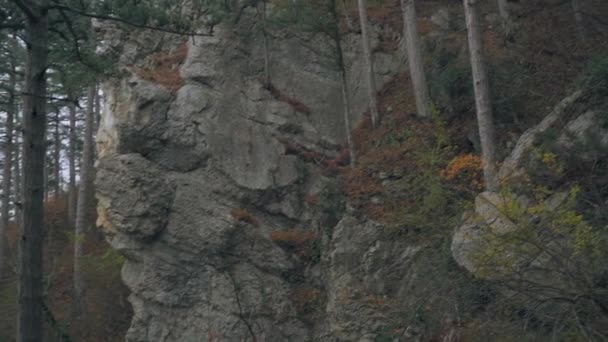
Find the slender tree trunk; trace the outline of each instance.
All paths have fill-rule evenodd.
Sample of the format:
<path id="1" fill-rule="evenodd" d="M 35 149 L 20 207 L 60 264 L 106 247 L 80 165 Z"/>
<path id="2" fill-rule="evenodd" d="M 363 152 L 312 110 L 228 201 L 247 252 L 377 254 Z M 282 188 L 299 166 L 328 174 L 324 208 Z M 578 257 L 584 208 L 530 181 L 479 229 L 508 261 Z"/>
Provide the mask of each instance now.
<path id="1" fill-rule="evenodd" d="M 500 14 L 503 31 L 503 32 L 506 36 L 510 36 L 512 32 L 512 24 L 510 14 L 508 10 L 508 5 L 507 0 L 498 0 L 499 16 Z"/>
<path id="2" fill-rule="evenodd" d="M 68 163 L 69 173 L 68 214 L 69 222 L 72 227 L 75 225 L 77 200 L 76 187 L 76 166 L 75 162 L 76 158 L 76 107 L 72 102 L 69 106 L 69 144 Z M 69 94 L 70 99 L 75 99 L 75 94 Z"/>
<path id="3" fill-rule="evenodd" d="M 9 90 L 6 112 L 6 122 L 5 127 L 6 133 L 5 140 L 2 190 L 2 195 L 0 229 L 0 281 L 4 277 L 8 270 L 8 257 L 9 257 L 7 232 L 9 225 L 10 217 L 9 206 L 10 208 L 12 170 L 13 148 L 13 125 L 15 106 L 15 93 L 16 89 L 15 68 L 14 59 L 11 63 L 12 69 L 9 78 L 8 92 Z"/>
<path id="4" fill-rule="evenodd" d="M 42 277 L 42 237 L 44 220 L 43 201 L 43 188 L 45 145 L 47 68 L 48 56 L 48 0 L 37 0 L 24 3 L 29 7 L 31 13 L 26 13 L 26 31 L 27 53 L 25 77 L 24 114 L 24 162 L 23 199 L 23 225 L 19 242 L 19 312 L 17 340 L 23 342 L 37 342 L 42 341 L 42 306 L 43 302 L 42 293 L 43 286 Z"/>
<path id="5" fill-rule="evenodd" d="M 22 124 L 19 113 L 19 107 L 18 104 L 15 108 L 15 114 L 16 130 L 14 154 L 15 155 L 14 162 L 14 203 L 17 203 L 19 205 L 15 205 L 15 218 L 17 222 L 17 226 L 21 228 L 22 220 L 22 213 L 21 209 L 22 199 L 22 177 L 21 170 L 22 158 L 21 160 L 23 147 L 22 143 L 22 139 L 20 139 L 22 130 Z"/>
<path id="6" fill-rule="evenodd" d="M 350 163 L 351 167 L 354 167 L 356 164 L 356 153 L 351 130 L 350 120 L 351 116 L 350 107 L 350 102 L 348 96 L 348 89 L 347 85 L 346 78 L 344 71 L 340 71 L 341 85 L 341 91 L 343 103 L 344 111 L 344 120 L 348 149 L 349 149 Z"/>
<path id="7" fill-rule="evenodd" d="M 43 176 L 43 180 L 44 198 L 44 202 L 48 202 L 49 196 L 49 167 L 47 162 L 48 160 L 48 155 L 49 154 L 45 153 L 43 164 L 44 165 Z M 48 141 L 47 144 L 48 146 Z"/>
<path id="8" fill-rule="evenodd" d="M 571 0 L 571 6 L 573 10 L 577 28 L 577 32 L 580 40 L 584 43 L 586 42 L 586 38 L 587 38 L 582 11 L 581 4 L 581 0 Z"/>
<path id="9" fill-rule="evenodd" d="M 344 21 L 346 25 L 349 32 L 353 32 L 354 30 L 354 25 L 353 20 L 350 15 L 346 0 L 342 0 L 342 12 L 344 16 Z"/>
<path id="10" fill-rule="evenodd" d="M 267 9 L 266 4 L 266 0 L 262 0 L 259 7 L 256 7 L 262 23 L 262 32 L 264 60 L 264 69 L 263 84 L 266 89 L 270 88 L 271 81 L 270 70 L 270 64 L 269 39 L 267 31 L 266 22 L 266 14 Z"/>
<path id="11" fill-rule="evenodd" d="M 377 91 L 375 80 L 375 75 L 373 61 L 373 56 L 370 45 L 370 41 L 369 26 L 367 12 L 367 0 L 358 0 L 358 7 L 361 31 L 361 36 L 366 74 L 367 74 L 367 80 L 369 103 L 372 124 L 373 128 L 377 126 L 378 118 Z"/>
<path id="12" fill-rule="evenodd" d="M 495 137 L 488 79 L 483 54 L 482 32 L 479 22 L 478 4 L 477 0 L 464 0 L 464 4 L 467 26 L 470 57 L 473 77 L 477 118 L 482 151 L 484 177 L 487 189 L 493 191 L 497 189 L 498 183 L 496 171 Z"/>
<path id="13" fill-rule="evenodd" d="M 101 101 L 102 99 L 100 91 L 101 87 L 101 84 L 97 84 L 96 92 L 95 97 L 95 101 L 94 122 L 94 126 L 93 133 L 95 137 L 98 131 L 101 119 Z M 93 146 L 93 151 L 95 152 L 96 151 L 95 146 Z"/>
<path id="14" fill-rule="evenodd" d="M 332 30 L 330 33 L 332 39 L 333 39 L 336 51 L 335 50 L 336 63 L 340 77 L 344 119 L 345 129 L 350 158 L 350 164 L 353 168 L 356 164 L 356 153 L 354 143 L 352 136 L 350 121 L 351 116 L 350 107 L 350 101 L 348 95 L 348 90 L 343 52 L 341 44 L 341 37 L 338 24 L 339 22 L 339 18 L 336 5 L 336 0 L 330 0 L 329 5 L 329 10 L 333 21 Z"/>
<path id="15" fill-rule="evenodd" d="M 61 149 L 60 128 L 60 109 L 58 108 L 56 112 L 55 120 L 54 135 L 54 153 L 53 157 L 54 161 L 54 167 L 53 169 L 54 173 L 53 177 L 55 181 L 54 188 L 54 194 L 56 198 L 59 198 L 61 191 L 61 170 L 60 153 Z"/>
<path id="16" fill-rule="evenodd" d="M 401 0 L 401 6 L 403 15 L 404 27 L 404 35 L 406 40 L 409 66 L 411 79 L 415 95 L 415 99 L 418 115 L 422 117 L 431 117 L 430 101 L 421 50 L 420 38 L 417 27 L 417 20 L 414 0 Z"/>
<path id="17" fill-rule="evenodd" d="M 81 308 L 82 300 L 85 289 L 82 270 L 82 262 L 84 254 L 84 247 L 85 235 L 91 224 L 91 214 L 92 192 L 93 142 L 94 106 L 96 89 L 94 85 L 90 85 L 88 89 L 83 152 L 81 164 L 81 169 L 75 231 L 74 262 L 74 299 L 77 311 Z"/>

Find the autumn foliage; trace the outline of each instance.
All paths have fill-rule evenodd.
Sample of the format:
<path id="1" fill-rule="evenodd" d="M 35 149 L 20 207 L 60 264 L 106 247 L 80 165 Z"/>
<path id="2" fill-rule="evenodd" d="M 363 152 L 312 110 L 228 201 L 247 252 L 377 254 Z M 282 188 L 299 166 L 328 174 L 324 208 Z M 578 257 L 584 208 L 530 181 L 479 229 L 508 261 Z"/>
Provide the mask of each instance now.
<path id="1" fill-rule="evenodd" d="M 482 160 L 478 155 L 470 154 L 463 154 L 456 157 L 450 161 L 446 168 L 442 171 L 441 176 L 445 181 L 458 187 L 475 191 L 480 191 L 484 189 L 483 177 Z"/>
<path id="2" fill-rule="evenodd" d="M 148 65 L 141 68 L 136 69 L 135 72 L 138 76 L 148 81 L 156 83 L 164 86 L 170 90 L 175 91 L 183 85 L 183 79 L 181 76 L 179 68 L 186 59 L 188 51 L 188 45 L 184 42 L 172 52 L 158 52 L 150 56 Z"/>

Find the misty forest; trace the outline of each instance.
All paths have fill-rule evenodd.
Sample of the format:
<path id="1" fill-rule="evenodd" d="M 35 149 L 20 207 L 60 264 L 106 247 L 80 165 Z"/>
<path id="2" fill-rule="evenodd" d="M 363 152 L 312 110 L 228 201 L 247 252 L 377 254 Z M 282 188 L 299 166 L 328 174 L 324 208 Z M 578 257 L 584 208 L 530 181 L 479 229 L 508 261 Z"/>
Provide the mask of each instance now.
<path id="1" fill-rule="evenodd" d="M 608 342 L 608 0 L 0 0 L 0 342 L 116 342 L 410 342 Z"/>

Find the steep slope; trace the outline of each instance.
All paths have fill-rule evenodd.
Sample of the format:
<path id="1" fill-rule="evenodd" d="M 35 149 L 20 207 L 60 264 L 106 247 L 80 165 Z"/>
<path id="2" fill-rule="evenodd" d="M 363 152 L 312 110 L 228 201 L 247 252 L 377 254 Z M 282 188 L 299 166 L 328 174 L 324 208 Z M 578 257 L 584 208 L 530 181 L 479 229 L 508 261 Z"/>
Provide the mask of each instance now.
<path id="1" fill-rule="evenodd" d="M 245 6 L 237 24 L 216 26 L 212 36 L 180 37 L 156 33 L 132 35 L 106 27 L 106 43 L 120 51 L 124 78 L 106 84 L 107 104 L 98 136 L 98 221 L 111 245 L 127 258 L 121 277 L 131 291 L 130 301 L 135 311 L 127 341 L 239 341 L 360 341 L 491 339 L 544 336 L 545 323 L 538 323 L 532 332 L 520 330 L 521 316 L 530 317 L 524 307 L 510 306 L 509 300 L 487 283 L 474 278 L 453 261 L 450 245 L 454 228 L 481 188 L 479 158 L 474 155 L 477 146 L 461 20 L 456 4 L 440 1 L 422 9 L 421 25 L 432 61 L 428 63 L 437 112 L 432 120 L 416 120 L 398 42 L 398 12 L 378 9 L 369 12 L 374 21 L 373 44 L 381 96 L 382 125 L 373 131 L 364 115 L 366 98 L 358 34 L 345 35 L 348 76 L 359 159 L 356 169 L 345 168 L 338 75 L 316 51 L 328 51 L 328 41 L 317 35 L 293 37 L 280 30 L 272 34 L 270 56 L 271 85 L 264 87 L 264 40 L 255 26 L 256 9 Z M 567 85 L 580 70 L 581 62 L 573 66 L 566 62 L 547 65 L 537 57 L 521 67 L 515 58 L 534 45 L 540 32 L 532 30 L 514 45 L 500 39 L 495 18 L 489 9 L 484 21 L 496 91 L 503 156 L 515 144 L 520 133 L 540 120 L 566 92 Z M 549 93 L 546 97 L 521 90 L 530 88 Z M 558 76 L 556 66 L 568 65 Z M 531 26 L 534 18 L 521 22 Z"/>
<path id="2" fill-rule="evenodd" d="M 148 60 L 123 61 L 129 77 L 106 85 L 107 104 L 98 138 L 99 159 L 97 181 L 99 204 L 99 222 L 112 245 L 127 257 L 122 277 L 132 292 L 130 299 L 135 315 L 127 337 L 128 341 L 196 341 L 205 335 L 211 340 L 299 341 L 311 339 L 322 330 L 306 313 L 309 297 L 321 297 L 322 279 L 317 248 L 326 227 L 326 215 L 304 201 L 326 193 L 331 180 L 322 174 L 323 161 L 335 158 L 340 150 L 338 143 L 344 135 L 340 118 L 339 85 L 337 76 L 318 55 L 294 38 L 278 37 L 272 40 L 271 63 L 272 88 L 266 90 L 261 81 L 263 63 L 262 40 L 259 33 L 245 34 L 253 26 L 254 8 L 246 8 L 237 26 L 232 28 L 216 27 L 213 37 L 195 37 L 183 43 L 175 42 L 175 37 L 140 36 L 136 52 L 143 55 L 149 39 L 159 44 Z M 350 89 L 357 120 L 360 115 L 365 93 L 357 35 L 346 36 Z M 380 52 L 376 56 L 379 84 L 389 80 L 399 69 L 398 56 Z M 311 35 L 307 44 L 323 47 L 329 42 Z"/>

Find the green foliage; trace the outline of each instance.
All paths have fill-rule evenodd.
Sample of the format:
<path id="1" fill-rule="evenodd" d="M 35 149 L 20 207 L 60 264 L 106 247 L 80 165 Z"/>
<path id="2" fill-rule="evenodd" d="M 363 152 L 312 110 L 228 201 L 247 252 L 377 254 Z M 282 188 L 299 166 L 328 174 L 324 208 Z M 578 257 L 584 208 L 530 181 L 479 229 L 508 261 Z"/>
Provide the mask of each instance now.
<path id="1" fill-rule="evenodd" d="M 316 0 L 314 1 L 286 1 L 279 4 L 275 9 L 273 15 L 269 18 L 269 22 L 272 26 L 281 28 L 290 27 L 299 32 L 318 33 L 323 33 L 332 36 L 337 27 L 337 19 L 327 10 L 333 0 Z"/>
<path id="2" fill-rule="evenodd" d="M 398 340 L 400 336 L 403 329 L 399 325 L 398 323 L 394 323 L 380 327 L 376 330 L 375 335 L 374 342 L 392 342 Z"/>
<path id="3" fill-rule="evenodd" d="M 513 310 L 529 310 L 538 320 L 551 322 L 558 317 L 564 325 L 572 324 L 573 327 L 584 326 L 596 318 L 607 315 L 598 304 L 608 299 L 605 286 L 593 281 L 596 276 L 606 271 L 604 263 L 608 246 L 602 236 L 602 226 L 594 226 L 578 211 L 581 191 L 579 186 L 574 185 L 566 192 L 551 191 L 543 188 L 533 194 L 534 200 L 531 204 L 523 201 L 515 194 L 506 190 L 502 196 L 503 201 L 496 206 L 499 218 L 484 226 L 479 249 L 475 256 L 475 261 L 479 274 L 488 279 L 492 279 L 495 285 L 521 295 L 512 297 L 511 302 L 503 308 Z M 577 328 L 568 332 L 580 336 L 586 334 L 586 330 Z M 594 294 L 590 297 L 586 297 L 590 293 Z"/>
<path id="4" fill-rule="evenodd" d="M 109 248 L 104 254 L 98 256 L 94 255 L 86 256 L 84 262 L 87 273 L 92 277 L 99 277 L 100 279 L 104 279 L 108 281 L 115 281 L 119 280 L 121 268 L 125 261 L 124 257 L 122 256 L 113 249 Z"/>
<path id="5" fill-rule="evenodd" d="M 428 144 L 422 146 L 414 151 L 413 156 L 417 171 L 406 174 L 401 181 L 408 192 L 409 204 L 396 213 L 392 221 L 399 222 L 397 226 L 429 232 L 443 234 L 443 228 L 453 227 L 456 223 L 461 208 L 462 202 L 454 192 L 443 184 L 441 177 L 441 172 L 447 165 L 453 154 L 453 149 L 449 143 L 449 137 L 444 123 L 435 110 L 432 119 L 433 123 L 432 136 Z M 417 134 L 411 132 L 407 134 Z"/>
<path id="6" fill-rule="evenodd" d="M 589 63 L 584 73 L 579 79 L 577 83 L 578 87 L 585 89 L 595 96 L 608 96 L 608 56 L 600 56 L 592 59 Z"/>
<path id="7" fill-rule="evenodd" d="M 496 124 L 509 125 L 517 125 L 521 129 L 528 128 L 519 121 L 526 119 L 526 104 L 528 100 L 529 93 L 526 86 L 529 82 L 531 72 L 518 63 L 502 63 L 488 66 L 492 102 L 492 107 Z"/>
<path id="8" fill-rule="evenodd" d="M 523 186 L 517 190 L 532 196 L 537 196 L 540 192 L 549 194 L 567 185 L 580 187 L 579 200 L 577 204 L 577 209 L 592 225 L 597 226 L 608 223 L 608 216 L 605 205 L 608 194 L 608 180 L 604 177 L 608 172 L 608 147 L 601 142 L 604 137 L 599 136 L 591 131 L 585 132 L 582 137 L 567 134 L 563 135 L 571 142 L 565 145 L 556 129 L 549 129 L 542 134 L 538 136 L 535 142 L 535 147 L 529 154 L 526 167 L 530 181 L 536 187 Z M 597 123 L 594 128 L 601 127 L 604 119 L 601 113 L 595 116 Z"/>
<path id="9" fill-rule="evenodd" d="M 446 111 L 451 114 L 461 113 L 471 108 L 474 100 L 472 78 L 469 66 L 458 59 L 456 54 L 448 50 L 441 48 L 437 48 L 431 51 L 432 61 L 432 66 L 429 71 L 429 86 L 432 97 L 437 101 L 437 105 L 442 111 Z"/>
<path id="10" fill-rule="evenodd" d="M 341 38 L 339 23 L 340 20 L 337 7 L 337 0 L 313 0 L 311 1 L 284 1 L 280 2 L 275 6 L 272 14 L 267 18 L 266 27 L 270 29 L 290 30 L 294 37 L 298 38 L 304 46 L 314 52 L 315 54 L 324 59 L 323 63 L 330 67 L 337 68 L 339 72 L 344 68 L 342 52 L 340 44 Z M 318 42 L 314 39 L 316 35 L 323 35 L 331 40 L 333 45 L 330 47 L 318 46 Z"/>

